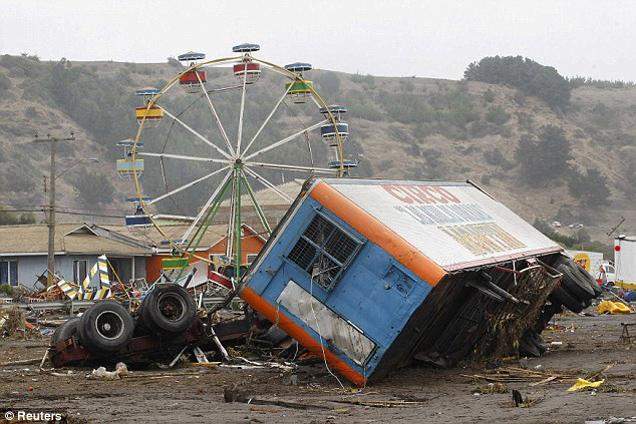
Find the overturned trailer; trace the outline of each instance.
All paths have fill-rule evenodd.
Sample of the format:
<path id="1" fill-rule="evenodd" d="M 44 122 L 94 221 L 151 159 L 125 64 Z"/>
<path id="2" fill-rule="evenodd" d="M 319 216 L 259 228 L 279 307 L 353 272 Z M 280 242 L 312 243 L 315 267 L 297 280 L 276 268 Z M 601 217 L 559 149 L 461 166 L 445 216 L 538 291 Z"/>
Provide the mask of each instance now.
<path id="1" fill-rule="evenodd" d="M 308 181 L 242 281 L 238 293 L 247 303 L 318 356 L 324 357 L 329 366 L 354 383 L 362 385 L 416 358 L 445 366 L 470 357 L 506 355 L 516 351 L 525 335 L 541 330 L 541 320 L 561 309 L 560 301 L 551 306 L 548 299 L 563 275 L 555 269 L 562 260 L 562 248 L 475 185 L 469 183 L 453 183 L 344 179 L 313 179 Z"/>

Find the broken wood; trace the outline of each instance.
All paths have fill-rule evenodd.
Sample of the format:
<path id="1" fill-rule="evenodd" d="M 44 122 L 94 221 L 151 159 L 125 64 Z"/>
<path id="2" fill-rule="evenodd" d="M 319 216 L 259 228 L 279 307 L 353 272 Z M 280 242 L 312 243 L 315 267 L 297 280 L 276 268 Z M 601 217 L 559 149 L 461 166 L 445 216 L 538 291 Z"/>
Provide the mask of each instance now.
<path id="1" fill-rule="evenodd" d="M 323 405 L 311 404 L 289 401 L 285 401 L 277 399 L 269 399 L 257 398 L 248 394 L 247 392 L 238 388 L 238 384 L 235 384 L 231 387 L 224 387 L 224 401 L 227 403 L 231 403 L 235 402 L 244 403 L 252 405 L 264 405 L 279 406 L 288 408 L 305 410 L 310 409 L 333 409 Z"/>
<path id="2" fill-rule="evenodd" d="M 369 400 L 349 400 L 343 399 L 341 400 L 330 400 L 331 402 L 347 404 L 369 407 L 389 408 L 398 407 L 403 407 L 418 406 L 424 403 L 420 401 L 390 400 L 379 401 Z"/>
<path id="3" fill-rule="evenodd" d="M 0 363 L 0 367 L 8 366 L 21 365 L 31 365 L 36 364 L 40 362 L 42 358 L 34 358 L 32 359 L 20 360 L 8 362 Z"/>

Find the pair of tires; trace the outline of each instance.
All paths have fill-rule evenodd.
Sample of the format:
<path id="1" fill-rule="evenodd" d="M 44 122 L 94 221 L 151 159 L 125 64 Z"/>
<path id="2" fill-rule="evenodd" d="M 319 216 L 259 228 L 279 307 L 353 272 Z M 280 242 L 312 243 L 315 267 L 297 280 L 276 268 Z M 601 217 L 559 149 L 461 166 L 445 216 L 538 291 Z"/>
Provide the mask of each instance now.
<path id="1" fill-rule="evenodd" d="M 135 324 L 133 318 L 125 307 L 114 301 L 106 300 L 95 304 L 91 307 L 80 317 L 71 318 L 61 326 L 57 328 L 52 337 L 52 343 L 56 344 L 73 336 L 77 337 L 80 344 L 92 353 L 110 353 L 118 351 L 125 347 L 132 336 Z"/>
<path id="2" fill-rule="evenodd" d="M 561 257 L 557 264 L 556 269 L 563 274 L 561 285 L 556 287 L 549 296 L 551 302 L 561 305 L 574 312 L 578 313 L 591 304 L 591 300 L 597 297 L 601 294 L 601 290 L 594 278 L 586 271 L 569 258 Z"/>
<path id="3" fill-rule="evenodd" d="M 81 345 L 94 354 L 111 353 L 119 351 L 125 348 L 132 337 L 137 327 L 141 325 L 156 335 L 164 336 L 181 334 L 192 325 L 196 310 L 193 299 L 186 290 L 175 284 L 157 285 L 147 294 L 142 303 L 139 319 L 135 320 L 126 308 L 114 301 L 100 301 L 91 307 L 79 318 L 72 318 L 57 329 L 52 338 L 53 344 L 76 335 Z"/>

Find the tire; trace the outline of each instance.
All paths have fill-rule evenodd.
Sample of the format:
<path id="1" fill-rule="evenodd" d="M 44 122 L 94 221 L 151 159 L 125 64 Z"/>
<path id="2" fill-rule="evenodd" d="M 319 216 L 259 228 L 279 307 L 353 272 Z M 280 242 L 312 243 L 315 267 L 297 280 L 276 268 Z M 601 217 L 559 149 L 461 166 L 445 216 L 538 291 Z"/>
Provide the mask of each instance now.
<path id="1" fill-rule="evenodd" d="M 118 303 L 114 301 L 100 301 L 87 310 L 82 316 L 78 324 L 78 334 L 80 343 L 88 350 L 93 353 L 115 352 L 125 347 L 133 335 L 134 327 L 134 321 L 128 310 Z"/>
<path id="2" fill-rule="evenodd" d="M 537 323 L 536 328 L 537 332 L 540 332 L 544 330 L 554 315 L 562 312 L 562 307 L 560 302 L 555 302 L 553 301 L 551 305 L 544 305 L 539 316 L 539 319 Z"/>
<path id="3" fill-rule="evenodd" d="M 80 318 L 78 317 L 73 317 L 68 320 L 56 329 L 51 338 L 52 344 L 56 344 L 61 341 L 65 340 L 77 334 L 78 325 Z"/>
<path id="4" fill-rule="evenodd" d="M 590 287 L 588 282 L 582 277 L 578 271 L 574 269 L 570 263 L 565 263 L 558 266 L 557 270 L 563 274 L 562 282 L 564 287 L 575 297 L 582 302 L 595 296 L 594 290 Z M 573 265 L 577 267 L 579 265 Z"/>
<path id="5" fill-rule="evenodd" d="M 574 269 L 579 278 L 582 282 L 586 282 L 592 290 L 594 294 L 594 299 L 602 294 L 602 290 L 597 282 L 592 275 L 577 265 Z"/>
<path id="6" fill-rule="evenodd" d="M 540 357 L 541 353 L 538 347 L 526 336 L 519 341 L 519 355 L 523 357 Z"/>
<path id="7" fill-rule="evenodd" d="M 547 351 L 547 347 L 541 335 L 535 332 L 531 332 L 533 333 L 530 333 L 529 338 L 535 345 L 538 349 L 541 354 L 545 353 Z"/>
<path id="8" fill-rule="evenodd" d="M 554 267 L 560 270 L 560 266 L 565 266 L 578 278 L 579 282 L 583 283 L 585 282 L 591 288 L 594 293 L 594 297 L 598 297 L 602 292 L 602 291 L 595 279 L 588 272 L 583 269 L 570 258 L 562 255 L 557 260 Z"/>
<path id="9" fill-rule="evenodd" d="M 141 306 L 140 315 L 144 323 L 150 330 L 158 335 L 163 335 L 167 334 L 174 335 L 185 332 L 192 324 L 196 313 L 196 308 L 193 297 L 183 288 L 175 284 L 169 284 L 165 285 L 157 285 L 144 299 Z"/>
<path id="10" fill-rule="evenodd" d="M 552 301 L 558 302 L 567 308 L 576 313 L 580 313 L 584 309 L 584 305 L 579 301 L 567 292 L 564 288 L 560 287 L 556 287 L 552 292 L 549 297 Z"/>

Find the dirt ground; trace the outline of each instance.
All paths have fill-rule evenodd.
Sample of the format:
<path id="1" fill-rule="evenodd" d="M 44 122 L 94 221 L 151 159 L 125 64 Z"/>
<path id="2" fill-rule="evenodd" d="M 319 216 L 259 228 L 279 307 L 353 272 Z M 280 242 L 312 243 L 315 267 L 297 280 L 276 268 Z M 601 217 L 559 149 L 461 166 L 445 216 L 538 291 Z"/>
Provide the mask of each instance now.
<path id="1" fill-rule="evenodd" d="M 6 366 L 0 368 L 0 423 L 5 410 L 52 411 L 64 412 L 68 422 L 127 422 L 320 423 L 373 423 L 396 422 L 461 423 L 489 422 L 504 423 L 582 423 L 589 420 L 636 416 L 636 343 L 629 345 L 619 342 L 622 322 L 636 322 L 636 316 L 579 316 L 571 314 L 558 317 L 559 329 L 543 332 L 547 341 L 560 341 L 563 345 L 540 358 L 503 360 L 503 367 L 524 367 L 535 372 L 564 374 L 568 377 L 530 386 L 544 378 L 508 382 L 504 393 L 476 395 L 472 391 L 488 382 L 465 376 L 496 372 L 485 365 L 445 370 L 417 367 L 399 370 L 385 380 L 356 391 L 344 381 L 345 390 L 319 365 L 300 368 L 296 385 L 292 385 L 289 374 L 276 369 L 246 369 L 228 368 L 202 369 L 184 366 L 168 371 L 156 369 L 131 372 L 128 377 L 115 381 L 98 381 L 85 378 L 92 368 L 58 369 L 56 373 L 72 373 L 65 376 L 39 372 L 38 365 Z M 48 338 L 34 341 L 0 341 L 0 362 L 43 357 Z M 616 386 L 614 392 L 566 392 L 576 379 L 609 366 L 604 375 L 606 382 Z M 251 403 L 224 403 L 224 388 L 236 384 L 255 400 Z M 527 407 L 514 407 L 510 389 L 516 389 L 529 401 Z M 288 404 L 258 404 L 261 399 L 268 401 L 282 401 Z"/>

